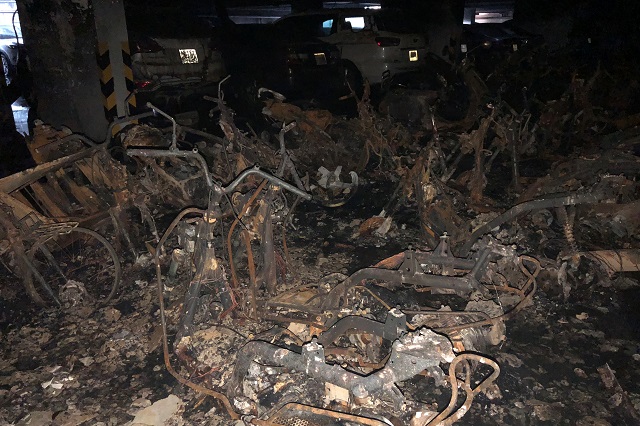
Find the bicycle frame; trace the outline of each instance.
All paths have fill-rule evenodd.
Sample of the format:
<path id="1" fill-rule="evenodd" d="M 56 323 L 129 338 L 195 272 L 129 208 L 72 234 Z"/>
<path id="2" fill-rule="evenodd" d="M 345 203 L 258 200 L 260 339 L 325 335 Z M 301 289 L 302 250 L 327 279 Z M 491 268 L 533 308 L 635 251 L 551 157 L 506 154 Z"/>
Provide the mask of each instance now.
<path id="1" fill-rule="evenodd" d="M 213 286 L 224 308 L 221 318 L 236 308 L 237 304 L 233 291 L 228 282 L 221 259 L 216 257 L 213 241 L 216 223 L 221 220 L 223 215 L 221 207 L 222 198 L 234 191 L 243 180 L 252 175 L 260 176 L 275 186 L 283 188 L 306 200 L 311 200 L 310 195 L 285 181 L 262 170 L 257 166 L 244 170 L 231 182 L 226 187 L 214 181 L 208 169 L 206 162 L 196 149 L 189 151 L 171 148 L 167 150 L 141 149 L 130 149 L 126 151 L 128 156 L 134 156 L 152 158 L 178 158 L 191 159 L 203 170 L 209 191 L 209 199 L 207 209 L 203 210 L 190 208 L 183 210 L 166 231 L 156 250 L 156 262 L 159 283 L 161 280 L 158 253 L 161 252 L 167 236 L 171 234 L 181 219 L 189 213 L 195 213 L 202 216 L 196 228 L 196 237 L 193 252 L 196 271 L 185 297 L 184 310 L 179 329 L 178 336 L 189 335 L 198 300 L 203 284 L 208 284 Z M 272 196 L 269 190 L 266 197 Z"/>

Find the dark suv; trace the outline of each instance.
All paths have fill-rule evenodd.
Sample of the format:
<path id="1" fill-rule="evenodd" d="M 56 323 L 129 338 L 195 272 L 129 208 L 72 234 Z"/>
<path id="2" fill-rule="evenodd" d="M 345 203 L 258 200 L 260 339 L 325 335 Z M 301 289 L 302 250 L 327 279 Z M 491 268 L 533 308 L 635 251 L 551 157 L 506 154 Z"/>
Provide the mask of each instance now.
<path id="1" fill-rule="evenodd" d="M 310 36 L 299 38 L 280 30 L 270 23 L 265 25 L 228 25 L 218 29 L 217 44 L 222 53 L 226 69 L 235 81 L 245 85 L 262 86 L 283 93 L 289 98 L 318 97 L 329 96 L 344 88 L 344 77 L 339 48 Z"/>
<path id="2" fill-rule="evenodd" d="M 496 64 L 508 58 L 516 52 L 525 53 L 537 48 L 544 44 L 544 37 L 528 32 L 514 25 L 511 21 L 501 23 L 490 23 L 463 25 L 463 31 L 460 44 L 460 57 L 466 57 L 474 61 L 481 75 L 483 71 L 491 72 Z"/>

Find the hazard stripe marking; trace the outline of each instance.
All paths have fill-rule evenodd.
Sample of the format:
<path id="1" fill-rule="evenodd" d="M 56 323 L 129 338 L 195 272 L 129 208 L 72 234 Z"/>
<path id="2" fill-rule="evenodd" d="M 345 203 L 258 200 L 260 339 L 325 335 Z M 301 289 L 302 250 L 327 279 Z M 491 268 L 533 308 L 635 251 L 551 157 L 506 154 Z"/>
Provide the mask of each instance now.
<path id="1" fill-rule="evenodd" d="M 105 115 L 108 121 L 112 121 L 117 115 L 117 109 L 114 80 L 112 67 L 110 61 L 109 45 L 105 42 L 99 42 L 96 58 L 97 64 L 100 70 L 99 76 L 101 91 L 103 95 L 103 103 Z"/>

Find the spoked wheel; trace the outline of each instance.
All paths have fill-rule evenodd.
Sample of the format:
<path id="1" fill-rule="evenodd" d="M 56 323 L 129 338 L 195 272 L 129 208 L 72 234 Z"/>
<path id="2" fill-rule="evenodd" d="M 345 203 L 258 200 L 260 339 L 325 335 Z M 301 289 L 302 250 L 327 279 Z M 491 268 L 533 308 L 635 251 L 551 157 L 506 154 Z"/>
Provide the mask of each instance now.
<path id="1" fill-rule="evenodd" d="M 31 262 L 37 289 L 45 300 L 59 305 L 66 304 L 72 305 L 87 302 L 100 305 L 108 303 L 116 293 L 121 279 L 121 267 L 119 259 L 111 244 L 103 237 L 94 231 L 77 226 L 67 233 L 43 237 L 34 244 L 28 253 L 28 257 Z"/>

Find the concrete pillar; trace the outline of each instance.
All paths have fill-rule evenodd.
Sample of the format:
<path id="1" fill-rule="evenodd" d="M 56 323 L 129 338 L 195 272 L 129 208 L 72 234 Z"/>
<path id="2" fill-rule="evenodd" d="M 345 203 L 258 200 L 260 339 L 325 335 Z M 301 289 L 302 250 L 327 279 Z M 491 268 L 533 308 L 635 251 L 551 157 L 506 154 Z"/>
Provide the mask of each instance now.
<path id="1" fill-rule="evenodd" d="M 44 121 L 55 126 L 66 126 L 95 140 L 101 141 L 105 138 L 108 122 L 105 116 L 103 96 L 100 83 L 100 69 L 97 62 L 98 46 L 97 26 L 103 29 L 106 20 L 101 16 L 96 23 L 96 10 L 103 12 L 111 7 L 122 10 L 121 0 L 17 0 L 24 42 L 29 54 L 33 75 L 38 117 Z M 119 38 L 122 33 L 127 35 L 123 10 L 121 16 L 116 13 L 113 21 L 108 23 L 116 28 Z"/>
<path id="2" fill-rule="evenodd" d="M 129 107 L 136 107 L 135 98 L 128 95 L 135 89 L 131 64 L 131 58 L 123 0 L 93 0 L 95 24 L 98 44 L 98 66 L 100 70 L 100 79 L 104 102 L 105 113 L 109 121 L 116 117 L 121 117 L 129 112 Z"/>

